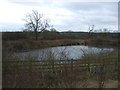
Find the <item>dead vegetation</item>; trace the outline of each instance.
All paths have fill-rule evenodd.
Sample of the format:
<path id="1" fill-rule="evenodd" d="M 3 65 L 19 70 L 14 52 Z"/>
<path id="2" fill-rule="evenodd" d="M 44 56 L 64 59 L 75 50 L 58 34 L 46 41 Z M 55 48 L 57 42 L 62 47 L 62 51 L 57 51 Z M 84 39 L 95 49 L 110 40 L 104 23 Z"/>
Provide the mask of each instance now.
<path id="1" fill-rule="evenodd" d="M 92 57 L 94 56 L 89 56 L 89 58 L 86 56 L 83 57 L 83 62 L 79 63 L 79 64 L 83 63 L 87 65 L 83 67 L 82 67 L 77 64 L 72 63 L 74 62 L 64 64 L 57 69 L 54 60 L 51 60 L 49 59 L 53 57 L 49 57 L 48 62 L 47 61 L 46 62 L 46 64 L 42 65 L 43 64 L 38 65 L 36 69 L 34 58 L 30 58 L 34 60 L 28 60 L 26 64 L 25 65 L 25 61 L 20 62 L 20 61 L 15 58 L 15 59 L 9 57 L 9 59 L 10 60 L 15 60 L 14 64 L 12 61 L 8 61 L 7 62 L 8 58 L 6 57 L 4 57 L 3 66 L 3 80 L 2 84 L 3 88 L 117 88 L 117 81 L 118 83 L 117 76 L 117 53 L 114 51 L 113 53 L 107 54 L 109 56 L 104 55 L 100 56 L 99 55 Z M 95 63 L 100 63 L 98 62 L 94 62 L 93 64 L 93 59 L 98 59 L 104 61 L 104 62 L 99 61 L 101 62 L 100 65 L 94 66 Z M 113 60 L 115 61 L 111 64 L 107 62 L 113 61 Z M 42 67 L 45 69 L 40 69 L 40 67 Z M 47 64 L 47 63 L 49 62 L 49 64 Z M 52 62 L 49 61 L 54 61 Z M 78 66 L 75 66 L 76 65 Z M 25 68 L 26 67 L 28 68 Z M 45 67 L 47 68 L 44 68 Z"/>

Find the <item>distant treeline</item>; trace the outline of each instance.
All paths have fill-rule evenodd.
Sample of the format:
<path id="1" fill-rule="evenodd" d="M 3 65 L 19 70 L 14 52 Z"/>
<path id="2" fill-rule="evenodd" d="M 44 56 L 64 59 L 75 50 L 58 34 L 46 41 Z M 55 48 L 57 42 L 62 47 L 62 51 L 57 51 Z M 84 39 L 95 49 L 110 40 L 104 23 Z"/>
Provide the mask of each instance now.
<path id="1" fill-rule="evenodd" d="M 118 37 L 119 33 L 95 33 L 81 32 L 59 32 L 48 31 L 44 32 L 39 32 L 38 35 L 38 40 L 50 40 L 65 39 L 118 39 Z M 26 40 L 24 39 L 29 40 L 34 40 L 35 38 L 35 33 L 33 32 L 3 32 L 2 35 L 2 40 Z"/>

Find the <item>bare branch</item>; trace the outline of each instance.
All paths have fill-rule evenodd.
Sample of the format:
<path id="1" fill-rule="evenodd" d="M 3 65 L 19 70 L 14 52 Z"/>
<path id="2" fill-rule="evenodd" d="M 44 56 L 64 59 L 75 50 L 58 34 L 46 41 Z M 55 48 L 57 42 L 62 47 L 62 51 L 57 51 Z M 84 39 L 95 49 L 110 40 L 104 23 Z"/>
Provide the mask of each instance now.
<path id="1" fill-rule="evenodd" d="M 36 40 L 38 36 L 37 37 L 37 32 L 41 30 L 41 31 L 44 30 L 49 27 L 49 25 L 47 19 L 43 21 L 43 15 L 41 14 L 37 11 L 33 10 L 31 14 L 26 15 L 26 19 L 23 20 L 27 23 L 26 24 L 25 27 L 28 28 L 24 30 L 29 30 L 27 31 L 31 30 L 35 32 L 36 34 Z"/>

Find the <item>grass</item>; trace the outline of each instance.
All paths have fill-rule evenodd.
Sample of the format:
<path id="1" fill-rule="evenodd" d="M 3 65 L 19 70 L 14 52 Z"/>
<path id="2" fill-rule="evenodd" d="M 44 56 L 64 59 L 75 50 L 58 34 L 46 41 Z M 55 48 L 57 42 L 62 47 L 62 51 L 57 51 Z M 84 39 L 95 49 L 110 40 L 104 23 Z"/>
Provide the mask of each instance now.
<path id="1" fill-rule="evenodd" d="M 70 63 L 62 64 L 54 64 L 54 69 L 51 64 L 52 63 L 48 63 L 48 61 L 40 61 L 45 63 L 43 64 L 37 65 L 34 63 L 39 61 L 32 61 L 34 60 L 26 61 L 7 61 L 4 63 L 3 64 L 3 88 L 28 88 L 26 87 L 33 88 L 72 88 L 70 87 L 77 88 L 85 88 L 92 87 L 92 88 L 96 87 L 100 87 L 99 84 L 100 79 L 101 77 L 100 75 L 104 73 L 105 79 L 104 82 L 105 83 L 104 87 L 107 87 L 108 85 L 108 89 L 111 86 L 109 80 L 113 80 L 113 87 L 115 87 L 117 88 L 114 83 L 116 83 L 117 79 L 117 71 L 114 71 L 118 69 L 115 69 L 111 66 L 110 67 L 110 62 L 112 62 L 111 65 L 118 65 L 117 64 L 118 55 L 117 51 L 115 51 L 109 54 L 95 55 L 97 54 L 91 55 L 86 55 L 80 60 L 74 60 L 72 64 L 71 65 L 71 61 L 69 60 Z M 89 68 L 94 71 L 96 68 L 96 71 L 98 71 L 99 70 L 101 65 L 106 67 L 103 67 L 102 72 L 94 72 L 89 71 L 88 68 Z M 62 62 L 66 62 L 66 60 L 61 60 L 61 63 Z M 103 71 L 105 70 L 106 71 L 105 74 Z M 60 62 L 60 61 L 53 61 L 56 62 Z M 73 63 L 75 62 L 80 62 L 78 63 Z M 7 65 L 4 67 L 5 63 Z M 97 60 L 102 60 L 102 62 L 100 61 Z M 6 73 L 6 77 L 5 75 Z M 96 83 L 97 81 L 97 85 Z M 98 64 L 100 65 L 97 65 Z M 92 83 L 94 84 L 91 84 Z"/>
<path id="2" fill-rule="evenodd" d="M 9 49 L 10 52 L 10 50 L 19 52 L 22 51 L 27 51 L 35 49 L 45 48 L 48 47 L 61 46 L 76 45 L 83 44 L 84 46 L 84 40 L 82 40 L 78 39 L 80 40 L 76 39 L 77 40 L 71 39 L 65 39 L 61 40 L 13 40 L 3 41 L 3 43 L 4 47 Z"/>
<path id="3" fill-rule="evenodd" d="M 36 62 L 41 62 L 36 60 L 31 56 L 29 56 L 26 61 L 21 61 L 15 57 L 10 57 L 12 56 L 14 52 L 27 51 L 34 49 L 38 49 L 42 48 L 58 46 L 82 44 L 83 43 L 84 45 L 84 40 L 78 39 L 71 39 L 51 40 L 44 40 L 24 39 L 20 39 L 22 35 L 18 36 L 18 40 L 10 40 L 8 36 L 7 40 L 3 40 L 3 50 L 2 73 L 2 84 L 3 88 L 101 88 L 105 87 L 110 88 L 117 88 L 117 83 L 118 59 L 118 52 L 117 50 L 108 54 L 108 52 L 99 54 L 93 53 L 89 54 L 85 53 L 81 60 L 61 60 L 55 61 L 53 57 L 52 58 L 52 53 L 49 54 L 48 60 L 44 61 L 40 61 L 45 64 L 43 64 L 37 65 Z M 114 45 L 117 43 L 117 39 L 109 38 L 107 40 L 100 38 L 100 34 L 99 36 L 98 34 L 98 38 L 93 39 L 93 38 L 88 40 L 88 44 L 96 45 L 101 44 L 105 45 L 104 44 L 108 43 L 107 45 L 109 44 Z M 63 62 L 66 64 L 61 63 L 59 62 Z M 95 33 L 94 36 L 97 36 Z M 10 38 L 14 39 L 13 37 Z M 107 42 L 109 41 L 110 43 Z M 102 42 L 100 43 L 97 42 Z M 65 62 L 70 62 L 68 63 Z"/>

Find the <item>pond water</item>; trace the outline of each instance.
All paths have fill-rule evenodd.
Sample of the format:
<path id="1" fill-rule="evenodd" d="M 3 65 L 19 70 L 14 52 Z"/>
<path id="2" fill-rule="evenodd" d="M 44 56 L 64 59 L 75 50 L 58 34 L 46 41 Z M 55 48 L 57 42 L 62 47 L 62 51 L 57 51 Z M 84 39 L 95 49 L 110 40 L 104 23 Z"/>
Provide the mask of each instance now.
<path id="1" fill-rule="evenodd" d="M 53 60 L 51 59 L 58 60 L 66 60 L 77 59 L 81 59 L 84 55 L 89 54 L 99 54 L 104 53 L 102 54 L 107 53 L 109 53 L 113 51 L 115 49 L 111 48 L 99 48 L 88 46 L 83 46 L 79 45 L 81 46 L 61 46 L 53 47 L 42 49 L 34 50 L 27 52 L 15 53 L 13 56 L 17 58 L 19 58 L 19 60 Z"/>

